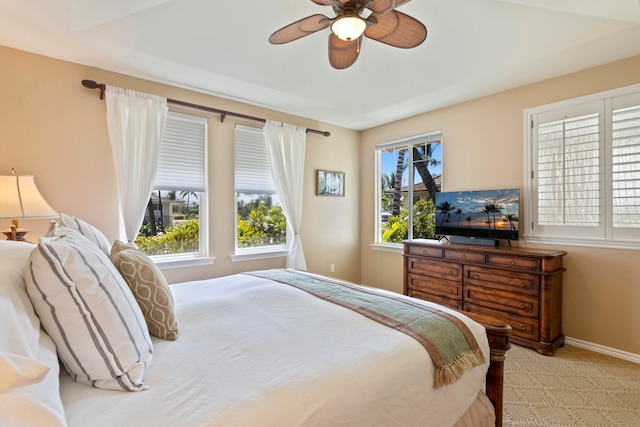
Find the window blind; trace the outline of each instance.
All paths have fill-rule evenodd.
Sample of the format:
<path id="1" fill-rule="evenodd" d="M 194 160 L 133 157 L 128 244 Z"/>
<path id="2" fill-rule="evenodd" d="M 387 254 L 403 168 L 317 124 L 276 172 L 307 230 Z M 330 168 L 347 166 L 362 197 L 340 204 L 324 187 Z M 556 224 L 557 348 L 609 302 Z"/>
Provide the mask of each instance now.
<path id="1" fill-rule="evenodd" d="M 543 225 L 598 226 L 600 222 L 600 128 L 599 115 L 595 113 L 537 124 L 538 144 L 537 152 L 538 224 Z"/>
<path id="2" fill-rule="evenodd" d="M 234 158 L 235 174 L 235 189 L 237 193 L 258 194 L 275 194 L 276 192 L 269 161 L 263 129 L 250 127 L 246 126 L 236 125 L 235 130 Z"/>
<path id="3" fill-rule="evenodd" d="M 613 200 L 612 208 L 613 212 L 613 227 L 627 227 L 640 228 L 640 104 L 631 107 L 616 109 L 612 111 L 612 178 L 613 188 L 612 192 Z"/>
<path id="4" fill-rule="evenodd" d="M 167 118 L 159 154 L 159 158 L 156 177 L 153 190 L 206 192 L 206 171 L 205 166 L 206 150 L 207 122 L 206 118 L 177 113 L 169 111 Z"/>

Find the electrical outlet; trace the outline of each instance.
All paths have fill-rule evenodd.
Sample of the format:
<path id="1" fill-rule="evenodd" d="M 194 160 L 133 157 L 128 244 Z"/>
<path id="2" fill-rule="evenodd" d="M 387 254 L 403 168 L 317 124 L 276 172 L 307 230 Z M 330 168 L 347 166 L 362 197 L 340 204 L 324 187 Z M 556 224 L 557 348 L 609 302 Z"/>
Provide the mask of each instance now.
<path id="1" fill-rule="evenodd" d="M 333 273 L 335 272 L 335 264 L 331 264 L 330 267 L 330 272 Z"/>

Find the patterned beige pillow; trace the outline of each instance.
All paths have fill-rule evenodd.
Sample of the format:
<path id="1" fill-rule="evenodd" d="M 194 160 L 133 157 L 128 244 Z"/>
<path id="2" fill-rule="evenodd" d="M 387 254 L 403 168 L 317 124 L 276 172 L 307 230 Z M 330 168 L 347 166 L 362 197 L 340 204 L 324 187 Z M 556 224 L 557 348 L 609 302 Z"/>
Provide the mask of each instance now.
<path id="1" fill-rule="evenodd" d="M 132 291 L 141 309 L 148 326 L 150 334 L 166 340 L 176 340 L 178 333 L 178 327 L 174 309 L 174 303 L 172 295 L 165 277 L 149 257 L 137 248 L 115 240 L 112 248 L 110 258 Z"/>

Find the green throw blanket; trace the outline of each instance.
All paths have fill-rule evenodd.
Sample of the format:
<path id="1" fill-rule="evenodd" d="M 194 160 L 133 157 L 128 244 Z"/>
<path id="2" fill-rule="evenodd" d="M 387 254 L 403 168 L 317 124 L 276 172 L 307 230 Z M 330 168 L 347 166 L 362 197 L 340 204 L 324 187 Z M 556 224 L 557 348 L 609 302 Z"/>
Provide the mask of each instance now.
<path id="1" fill-rule="evenodd" d="M 373 320 L 407 334 L 417 340 L 428 352 L 435 367 L 434 388 L 453 383 L 460 378 L 466 369 L 483 364 L 485 360 L 476 340 L 466 325 L 457 317 L 436 308 L 430 307 L 405 297 L 386 294 L 375 289 L 351 284 L 307 273 L 291 270 L 278 269 L 245 273 L 293 286 L 320 298 L 351 309 Z"/>

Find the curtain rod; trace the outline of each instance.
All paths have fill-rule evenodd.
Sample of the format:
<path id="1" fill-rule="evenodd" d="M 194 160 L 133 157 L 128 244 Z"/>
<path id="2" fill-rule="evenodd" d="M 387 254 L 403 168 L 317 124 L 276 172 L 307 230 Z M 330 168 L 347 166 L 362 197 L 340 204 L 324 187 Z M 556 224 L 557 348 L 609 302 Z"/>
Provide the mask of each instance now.
<path id="1" fill-rule="evenodd" d="M 267 120 L 263 118 L 233 112 L 200 105 L 178 100 L 168 98 L 166 102 L 170 103 L 196 109 L 213 113 L 220 114 L 220 121 L 223 122 L 227 116 L 231 116 L 266 123 Z M 104 93 L 106 89 L 106 84 L 98 83 L 92 80 L 82 80 L 82 85 L 87 88 L 92 89 L 100 89 L 100 100 L 104 99 Z M 306 128 L 306 132 L 322 135 L 328 137 L 331 135 L 329 131 L 324 131 Z"/>

